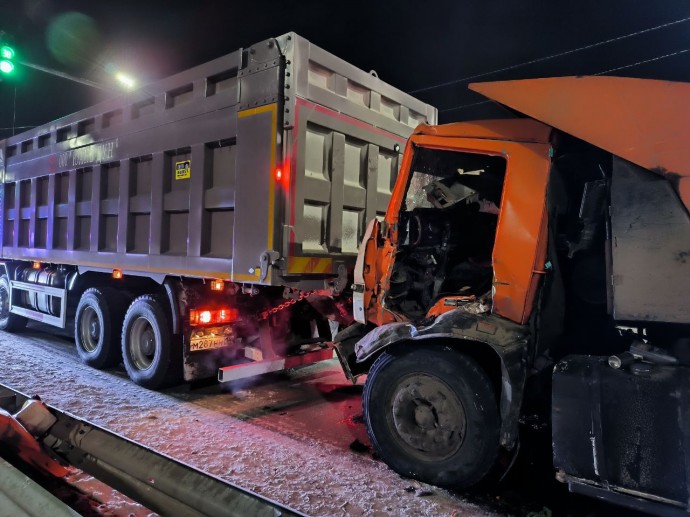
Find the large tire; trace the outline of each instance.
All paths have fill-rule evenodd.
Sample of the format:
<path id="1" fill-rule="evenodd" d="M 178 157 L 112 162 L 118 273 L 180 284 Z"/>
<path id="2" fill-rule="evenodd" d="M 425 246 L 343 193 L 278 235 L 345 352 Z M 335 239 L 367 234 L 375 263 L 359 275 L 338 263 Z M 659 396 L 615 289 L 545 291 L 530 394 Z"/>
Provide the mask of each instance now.
<path id="1" fill-rule="evenodd" d="M 75 328 L 74 332 L 77 351 L 82 361 L 89 366 L 100 369 L 116 366 L 121 360 L 121 351 L 119 337 L 123 314 L 122 303 L 117 295 L 108 291 L 95 288 L 90 288 L 85 291 L 80 299 L 75 316 Z"/>
<path id="2" fill-rule="evenodd" d="M 10 313 L 10 285 L 7 275 L 0 276 L 0 330 L 11 332 L 15 332 L 23 329 L 27 326 L 28 319 L 25 317 Z"/>
<path id="3" fill-rule="evenodd" d="M 122 332 L 122 355 L 125 368 L 129 376 L 136 384 L 149 389 L 160 389 L 178 381 L 181 367 L 181 354 L 172 348 L 175 343 L 172 334 L 172 330 L 166 313 L 157 299 L 150 295 L 143 295 L 134 300 L 125 315 Z"/>
<path id="4" fill-rule="evenodd" d="M 484 478 L 496 461 L 499 448 L 500 419 L 494 391 L 488 377 L 475 361 L 447 347 L 420 347 L 394 353 L 384 352 L 373 364 L 366 382 L 363 397 L 363 412 L 368 434 L 377 453 L 390 467 L 401 475 L 439 486 L 460 489 L 470 488 Z"/>

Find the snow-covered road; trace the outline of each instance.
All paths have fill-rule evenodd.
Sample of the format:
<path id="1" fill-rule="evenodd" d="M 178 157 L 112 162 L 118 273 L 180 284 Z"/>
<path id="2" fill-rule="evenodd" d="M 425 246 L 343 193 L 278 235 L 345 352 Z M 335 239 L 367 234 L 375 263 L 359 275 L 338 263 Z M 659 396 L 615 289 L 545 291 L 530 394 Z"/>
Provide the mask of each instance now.
<path id="1" fill-rule="evenodd" d="M 250 385 L 228 387 L 215 384 L 193 389 L 186 385 L 159 392 L 148 391 L 131 383 L 122 369 L 96 371 L 80 363 L 71 340 L 54 336 L 50 328 L 33 326 L 23 333 L 14 335 L 0 332 L 0 382 L 30 395 L 38 394 L 49 404 L 122 435 L 212 474 L 313 516 L 447 516 L 492 515 L 493 511 L 445 491 L 401 478 L 368 451 L 366 433 L 361 422 L 361 387 L 351 386 L 333 361 L 263 378 Z"/>

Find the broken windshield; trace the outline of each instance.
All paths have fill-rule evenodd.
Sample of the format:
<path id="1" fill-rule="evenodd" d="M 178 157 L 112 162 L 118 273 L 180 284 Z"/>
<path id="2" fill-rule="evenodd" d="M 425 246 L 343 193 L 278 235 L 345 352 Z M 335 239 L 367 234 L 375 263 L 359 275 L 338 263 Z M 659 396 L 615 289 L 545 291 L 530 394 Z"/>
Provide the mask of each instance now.
<path id="1" fill-rule="evenodd" d="M 482 211 L 498 213 L 506 162 L 504 157 L 461 152 L 441 150 L 420 147 L 416 149 L 412 165 L 412 172 L 405 200 L 404 211 L 410 212 L 417 208 L 445 208 L 463 201 L 467 203 L 478 203 Z"/>

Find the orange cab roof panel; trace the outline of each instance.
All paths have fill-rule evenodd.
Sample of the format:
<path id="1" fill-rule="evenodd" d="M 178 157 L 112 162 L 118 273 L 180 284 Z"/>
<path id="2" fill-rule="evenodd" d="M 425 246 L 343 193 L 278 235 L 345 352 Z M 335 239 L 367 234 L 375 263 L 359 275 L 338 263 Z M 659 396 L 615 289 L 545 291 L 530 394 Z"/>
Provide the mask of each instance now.
<path id="1" fill-rule="evenodd" d="M 501 119 L 499 120 L 488 120 L 452 123 L 437 126 L 421 125 L 415 129 L 414 134 L 447 137 L 456 137 L 514 141 L 536 143 L 549 143 L 551 128 L 533 119 Z"/>

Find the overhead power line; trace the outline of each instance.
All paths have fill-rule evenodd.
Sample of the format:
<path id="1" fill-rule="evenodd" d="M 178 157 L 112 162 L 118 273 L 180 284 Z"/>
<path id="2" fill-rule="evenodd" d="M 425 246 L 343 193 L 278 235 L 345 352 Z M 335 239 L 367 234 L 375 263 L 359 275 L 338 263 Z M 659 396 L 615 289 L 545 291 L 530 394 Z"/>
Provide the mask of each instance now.
<path id="1" fill-rule="evenodd" d="M 441 110 L 438 111 L 440 112 L 446 112 L 451 111 L 458 110 L 470 107 L 489 103 L 494 102 L 493 100 L 485 100 L 483 101 L 475 102 L 462 105 L 450 108 L 446 108 Z"/>
<path id="2" fill-rule="evenodd" d="M 629 68 L 648 63 L 690 52 L 690 48 L 658 56 L 648 59 L 639 61 L 593 74 L 590 75 L 597 76 L 607 74 L 616 71 Z M 494 102 L 493 100 L 478 101 L 480 102 L 469 103 L 445 109 L 439 110 L 440 113 L 458 110 L 483 104 Z"/>
<path id="3" fill-rule="evenodd" d="M 690 51 L 689 49 L 682 50 L 667 54 L 644 60 L 639 61 L 631 64 L 625 65 L 607 70 L 602 72 L 596 73 L 592 75 L 601 75 L 620 70 L 660 60 L 666 58 L 671 57 L 685 53 Z"/>
<path id="4" fill-rule="evenodd" d="M 410 91 L 407 93 L 415 94 L 468 81 L 501 72 L 510 70 L 564 56 L 612 43 L 643 34 L 658 30 L 689 21 L 690 17 L 677 20 L 612 38 L 558 53 L 490 71 L 449 81 Z"/>

